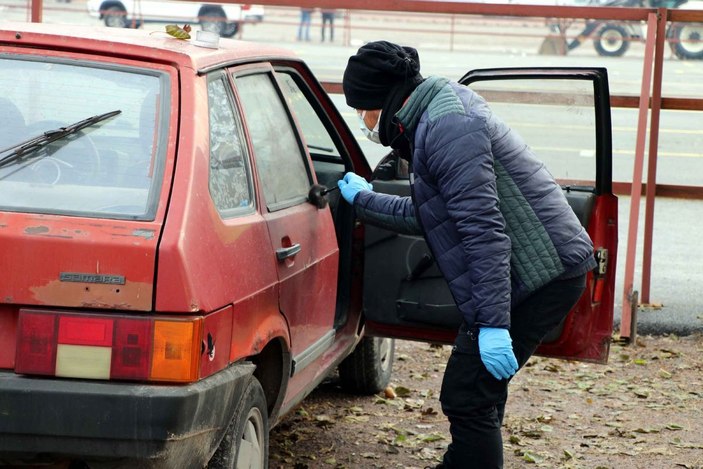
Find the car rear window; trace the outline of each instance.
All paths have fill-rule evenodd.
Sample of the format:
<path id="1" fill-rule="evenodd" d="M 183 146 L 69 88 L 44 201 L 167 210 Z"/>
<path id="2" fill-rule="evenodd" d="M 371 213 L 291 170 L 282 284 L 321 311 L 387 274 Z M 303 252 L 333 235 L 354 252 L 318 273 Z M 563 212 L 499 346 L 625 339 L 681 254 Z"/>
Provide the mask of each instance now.
<path id="1" fill-rule="evenodd" d="M 36 213 L 46 213 L 105 218 L 150 220 L 154 218 L 163 174 L 165 151 L 164 141 L 168 127 L 168 76 L 157 71 L 111 66 L 88 62 L 49 61 L 45 58 L 0 56 L 0 87 L 3 91 L 0 101 L 0 210 Z M 82 121 L 82 129 L 71 133 L 72 126 Z"/>

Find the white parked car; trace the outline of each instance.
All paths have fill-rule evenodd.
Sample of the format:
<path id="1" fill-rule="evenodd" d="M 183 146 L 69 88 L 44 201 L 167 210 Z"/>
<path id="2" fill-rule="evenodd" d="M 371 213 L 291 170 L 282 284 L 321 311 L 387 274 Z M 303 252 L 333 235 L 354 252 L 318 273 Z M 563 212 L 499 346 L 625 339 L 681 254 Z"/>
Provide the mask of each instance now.
<path id="1" fill-rule="evenodd" d="M 232 37 L 239 31 L 243 23 L 254 23 L 263 21 L 264 15 L 264 9 L 261 5 L 203 3 L 176 1 L 154 0 L 88 0 L 87 7 L 90 16 L 103 20 L 108 27 L 138 27 L 147 22 L 158 23 L 198 23 L 203 30 L 213 31 L 224 37 Z"/>

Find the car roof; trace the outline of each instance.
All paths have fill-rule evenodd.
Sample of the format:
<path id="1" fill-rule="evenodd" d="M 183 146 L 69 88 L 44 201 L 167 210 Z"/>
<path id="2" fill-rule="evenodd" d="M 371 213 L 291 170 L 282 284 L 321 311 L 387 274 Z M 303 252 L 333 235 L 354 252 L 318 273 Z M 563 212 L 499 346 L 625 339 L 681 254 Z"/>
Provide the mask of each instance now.
<path id="1" fill-rule="evenodd" d="M 195 31 L 190 32 L 193 38 L 189 40 L 180 40 L 168 35 L 165 31 L 147 31 L 142 29 L 110 28 L 103 26 L 86 26 L 39 23 L 20 23 L 0 22 L 0 46 L 29 46 L 78 52 L 92 52 L 96 54 L 148 60 L 154 62 L 173 63 L 199 71 L 215 67 L 222 64 L 230 64 L 273 59 L 301 60 L 291 51 L 283 48 L 245 41 L 221 38 L 217 49 L 194 45 Z"/>

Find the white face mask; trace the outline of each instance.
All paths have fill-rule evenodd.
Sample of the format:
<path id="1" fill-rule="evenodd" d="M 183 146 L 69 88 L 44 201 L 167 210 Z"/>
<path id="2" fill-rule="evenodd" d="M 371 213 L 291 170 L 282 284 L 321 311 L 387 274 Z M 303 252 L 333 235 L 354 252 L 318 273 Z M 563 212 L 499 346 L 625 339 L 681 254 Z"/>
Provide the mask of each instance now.
<path id="1" fill-rule="evenodd" d="M 373 129 L 374 130 L 369 130 L 364 121 L 366 113 L 365 109 L 361 114 L 357 114 L 360 122 L 360 129 L 369 140 L 375 143 L 381 144 L 379 133 L 380 117 L 380 112 L 379 115 L 378 120 Z"/>

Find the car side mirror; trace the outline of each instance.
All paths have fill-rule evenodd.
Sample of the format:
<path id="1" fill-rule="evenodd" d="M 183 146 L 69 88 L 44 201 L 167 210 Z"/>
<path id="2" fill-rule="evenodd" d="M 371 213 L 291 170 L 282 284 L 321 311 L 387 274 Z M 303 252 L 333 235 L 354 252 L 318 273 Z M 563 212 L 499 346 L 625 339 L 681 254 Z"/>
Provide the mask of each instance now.
<path id="1" fill-rule="evenodd" d="M 328 193 L 338 189 L 338 187 L 328 188 L 326 186 L 319 184 L 313 184 L 310 189 L 308 195 L 308 201 L 319 209 L 323 209 L 327 206 L 329 201 L 326 196 Z"/>

